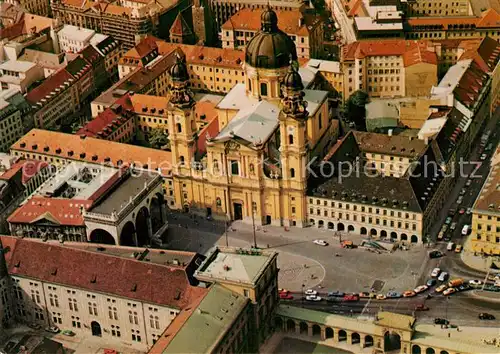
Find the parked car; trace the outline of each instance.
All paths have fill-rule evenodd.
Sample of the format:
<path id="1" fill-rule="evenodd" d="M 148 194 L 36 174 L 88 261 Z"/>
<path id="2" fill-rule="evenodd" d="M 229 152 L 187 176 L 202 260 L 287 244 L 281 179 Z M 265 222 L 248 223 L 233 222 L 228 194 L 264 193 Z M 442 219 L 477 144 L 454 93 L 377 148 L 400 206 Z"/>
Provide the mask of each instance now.
<path id="1" fill-rule="evenodd" d="M 441 269 L 437 267 L 433 269 L 431 273 L 431 277 L 438 277 L 440 275 L 441 271 Z"/>
<path id="2" fill-rule="evenodd" d="M 375 298 L 376 294 L 375 293 L 365 292 L 360 292 L 359 295 L 360 298 Z"/>
<path id="3" fill-rule="evenodd" d="M 470 208 L 467 208 L 466 213 L 466 215 L 470 215 L 472 212 L 472 208 L 468 207 Z"/>
<path id="4" fill-rule="evenodd" d="M 49 326 L 51 327 L 46 327 L 45 330 L 46 332 L 55 333 L 59 333 L 60 329 L 56 326 Z"/>
<path id="5" fill-rule="evenodd" d="M 478 287 L 482 286 L 483 282 L 481 280 L 473 279 L 474 280 L 469 280 L 469 285 L 474 288 L 480 288 Z"/>
<path id="6" fill-rule="evenodd" d="M 443 224 L 441 228 L 442 233 L 443 232 L 446 232 L 447 231 L 449 226 L 447 224 Z"/>
<path id="7" fill-rule="evenodd" d="M 441 231 L 438 233 L 437 240 L 439 240 L 439 241 L 443 239 L 444 235 L 444 233 L 445 232 Z"/>
<path id="8" fill-rule="evenodd" d="M 435 292 L 440 293 L 447 289 L 447 285 L 445 284 L 443 284 L 439 286 L 435 289 Z"/>
<path id="9" fill-rule="evenodd" d="M 465 214 L 466 210 L 465 208 L 460 208 L 459 211 L 460 216 L 461 215 Z"/>
<path id="10" fill-rule="evenodd" d="M 283 288 L 279 288 L 278 291 L 280 293 L 285 292 L 283 293 L 288 293 L 289 291 L 288 290 Z"/>
<path id="11" fill-rule="evenodd" d="M 470 230 L 470 225 L 464 225 L 462 229 L 461 234 L 465 236 L 469 234 Z"/>
<path id="12" fill-rule="evenodd" d="M 331 296 L 327 296 L 326 301 L 329 302 L 339 302 L 341 299 L 337 297 Z"/>
<path id="13" fill-rule="evenodd" d="M 455 245 L 454 244 L 453 242 L 449 242 L 447 245 L 447 251 L 451 251 L 453 250 Z"/>
<path id="14" fill-rule="evenodd" d="M 306 295 L 306 300 L 309 301 L 313 301 L 318 302 L 316 301 L 320 301 L 323 299 L 319 296 L 315 295 L 308 295 L 307 297 Z"/>
<path id="15" fill-rule="evenodd" d="M 435 250 L 430 252 L 429 251 L 429 256 L 431 259 L 435 258 L 439 258 L 443 256 L 443 253 L 437 250 Z"/>
<path id="16" fill-rule="evenodd" d="M 292 300 L 294 298 L 291 294 L 287 293 L 280 293 L 279 295 L 280 299 L 287 300 Z"/>
<path id="17" fill-rule="evenodd" d="M 69 330 L 64 330 L 60 333 L 66 336 L 75 336 L 75 333 L 73 331 Z"/>
<path id="18" fill-rule="evenodd" d="M 483 153 L 482 155 L 481 153 L 480 160 L 485 160 L 487 158 L 487 154 L 486 153 Z"/>
<path id="19" fill-rule="evenodd" d="M 429 309 L 430 308 L 424 305 L 426 304 L 419 304 L 415 306 L 415 311 L 428 311 Z"/>
<path id="20" fill-rule="evenodd" d="M 328 291 L 328 296 L 338 297 L 342 297 L 346 294 L 344 292 L 338 291 L 330 291 L 329 293 Z"/>
<path id="21" fill-rule="evenodd" d="M 349 249 L 354 248 L 356 247 L 352 241 L 348 240 L 344 240 L 341 244 L 341 247 L 344 248 Z"/>
<path id="22" fill-rule="evenodd" d="M 453 231 L 456 229 L 457 223 L 458 222 L 452 222 L 450 226 L 450 230 Z"/>
<path id="23" fill-rule="evenodd" d="M 459 205 L 461 204 L 463 200 L 463 196 L 459 196 L 457 199 L 456 203 Z"/>
<path id="24" fill-rule="evenodd" d="M 376 299 L 379 300 L 385 300 L 387 298 L 386 295 L 382 294 L 377 294 Z"/>
<path id="25" fill-rule="evenodd" d="M 326 241 L 319 239 L 315 240 L 312 242 L 314 243 L 321 246 L 326 246 L 329 244 Z"/>
<path id="26" fill-rule="evenodd" d="M 421 285 L 417 287 L 414 290 L 415 293 L 418 294 L 423 292 L 427 290 L 428 290 L 428 286 L 426 285 Z"/>
<path id="27" fill-rule="evenodd" d="M 458 244 L 459 245 L 456 245 L 455 251 L 456 253 L 460 253 L 462 250 L 462 245 Z"/>
<path id="28" fill-rule="evenodd" d="M 387 298 L 398 298 L 402 297 L 402 294 L 398 292 L 392 291 L 390 291 L 386 294 Z"/>
<path id="29" fill-rule="evenodd" d="M 449 275 L 447 272 L 444 272 L 440 274 L 438 278 L 438 281 L 443 282 L 447 280 Z"/>
<path id="30" fill-rule="evenodd" d="M 343 298 L 344 301 L 355 302 L 355 301 L 359 301 L 359 299 L 358 295 L 354 294 L 346 294 Z"/>
<path id="31" fill-rule="evenodd" d="M 491 314 L 487 313 L 480 313 L 478 317 L 480 318 L 478 319 L 485 320 L 495 320 L 495 316 Z"/>
<path id="32" fill-rule="evenodd" d="M 445 319 L 439 318 L 435 318 L 434 321 L 435 324 L 444 325 L 448 325 L 449 323 L 449 321 Z"/>
<path id="33" fill-rule="evenodd" d="M 437 284 L 437 283 L 436 279 L 429 279 L 426 283 L 427 286 L 430 287 L 431 287 Z"/>
<path id="34" fill-rule="evenodd" d="M 415 292 L 411 290 L 406 290 L 408 291 L 403 292 L 403 297 L 412 297 L 416 295 L 416 293 Z"/>
<path id="35" fill-rule="evenodd" d="M 471 286 L 466 283 L 463 284 L 459 286 L 458 285 L 457 291 L 465 291 L 473 289 L 471 287 Z"/>
<path id="36" fill-rule="evenodd" d="M 317 291 L 311 289 L 307 289 L 305 292 L 305 295 L 317 295 Z"/>
<path id="37" fill-rule="evenodd" d="M 457 287 L 463 284 L 464 284 L 464 283 L 463 279 L 459 278 L 455 278 L 457 279 L 452 279 L 448 284 L 449 287 Z"/>
<path id="38" fill-rule="evenodd" d="M 471 185 L 472 184 L 472 180 L 470 179 L 468 179 L 465 184 L 466 187 L 467 185 L 467 187 Z"/>
<path id="39" fill-rule="evenodd" d="M 445 221 L 445 225 L 446 223 L 447 225 L 451 223 L 452 221 L 452 217 L 448 216 Z"/>
<path id="40" fill-rule="evenodd" d="M 462 188 L 459 193 L 459 195 L 463 196 L 464 195 L 465 195 L 467 190 L 465 189 L 467 188 Z"/>
<path id="41" fill-rule="evenodd" d="M 457 292 L 456 288 L 449 288 L 447 289 L 443 292 L 444 297 L 445 296 L 447 296 L 452 294 L 456 292 Z"/>

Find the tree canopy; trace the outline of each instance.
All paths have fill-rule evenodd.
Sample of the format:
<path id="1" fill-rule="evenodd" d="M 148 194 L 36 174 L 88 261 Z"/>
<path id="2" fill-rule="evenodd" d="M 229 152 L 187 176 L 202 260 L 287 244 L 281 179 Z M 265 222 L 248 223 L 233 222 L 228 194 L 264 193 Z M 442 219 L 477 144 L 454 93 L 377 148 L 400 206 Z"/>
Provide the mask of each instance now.
<path id="1" fill-rule="evenodd" d="M 351 95 L 345 103 L 344 108 L 344 116 L 346 120 L 350 122 L 354 122 L 357 130 L 366 130 L 366 113 L 365 106 L 369 101 L 369 96 L 365 91 L 361 90 L 357 90 Z"/>

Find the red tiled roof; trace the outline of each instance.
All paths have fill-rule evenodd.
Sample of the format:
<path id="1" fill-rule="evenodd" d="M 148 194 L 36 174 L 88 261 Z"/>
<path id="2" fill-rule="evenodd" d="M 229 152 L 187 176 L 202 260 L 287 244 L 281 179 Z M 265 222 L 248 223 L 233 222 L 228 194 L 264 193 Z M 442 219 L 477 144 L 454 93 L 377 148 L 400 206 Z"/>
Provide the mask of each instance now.
<path id="1" fill-rule="evenodd" d="M 437 54 L 433 51 L 428 50 L 426 42 L 420 42 L 412 49 L 408 50 L 404 52 L 403 57 L 403 61 L 405 68 L 416 64 L 423 63 L 427 63 L 437 65 L 438 61 Z"/>
<path id="2" fill-rule="evenodd" d="M 91 291 L 107 293 L 148 303 L 162 305 L 178 309 L 183 309 L 207 294 L 208 289 L 191 286 L 185 269 L 181 267 L 169 266 L 101 253 L 88 251 L 57 244 L 17 238 L 13 243 L 12 237 L 0 236 L 3 245 L 9 245 L 10 249 L 6 256 L 9 275 L 21 276 Z"/>
<path id="3" fill-rule="evenodd" d="M 490 9 L 488 10 L 482 14 L 482 18 L 480 20 L 477 24 L 478 29 L 479 28 L 496 28 L 500 27 L 500 16 L 498 12 L 494 9 Z"/>
<path id="4" fill-rule="evenodd" d="M 37 87 L 30 91 L 26 94 L 26 99 L 31 105 L 35 105 L 43 99 L 52 92 L 56 90 L 56 88 L 61 88 L 61 92 L 66 88 L 65 83 L 67 82 L 69 87 L 70 84 L 71 86 L 70 79 L 74 79 L 72 75 L 64 69 L 63 69 L 50 76 Z"/>
<path id="5" fill-rule="evenodd" d="M 464 104 L 468 107 L 472 106 L 477 100 L 484 86 L 487 82 L 489 78 L 488 74 L 483 71 L 477 63 L 474 60 L 469 67 L 462 76 L 458 84 L 453 92 L 456 99 Z"/>
<path id="6" fill-rule="evenodd" d="M 7 219 L 9 223 L 24 224 L 32 223 L 45 218 L 60 225 L 73 226 L 85 226 L 82 214 L 80 209 L 82 206 L 86 209 L 90 208 L 93 203 L 86 200 L 63 199 L 55 198 L 47 198 L 35 196 L 21 206 L 12 214 Z"/>
<path id="7" fill-rule="evenodd" d="M 470 59 L 474 60 L 481 69 L 486 72 L 493 72 L 500 58 L 500 44 L 495 40 L 489 37 L 486 37 L 480 41 L 474 42 L 474 45 L 469 46 L 459 59 L 461 60 L 466 59 Z"/>
<path id="8" fill-rule="evenodd" d="M 0 179 L 4 180 L 8 180 L 21 171 L 22 175 L 21 179 L 23 184 L 25 184 L 39 172 L 44 168 L 48 166 L 46 162 L 35 160 L 19 160 L 11 166 L 11 168 L 0 175 Z"/>

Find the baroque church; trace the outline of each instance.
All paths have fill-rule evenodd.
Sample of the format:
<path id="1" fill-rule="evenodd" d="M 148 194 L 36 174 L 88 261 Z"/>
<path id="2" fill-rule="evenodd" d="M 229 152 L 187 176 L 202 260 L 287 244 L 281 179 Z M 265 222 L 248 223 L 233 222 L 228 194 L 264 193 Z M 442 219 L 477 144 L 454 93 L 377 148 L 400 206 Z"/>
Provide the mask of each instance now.
<path id="1" fill-rule="evenodd" d="M 232 89 L 217 105 L 218 123 L 218 135 L 207 137 L 206 153 L 201 159 L 196 152 L 198 135 L 194 111 L 196 103 L 189 89 L 189 76 L 185 61 L 179 58 L 170 70 L 171 78 L 169 109 L 172 120 L 169 138 L 172 152 L 173 178 L 176 208 L 187 210 L 209 216 L 265 224 L 302 227 L 307 225 L 307 197 L 308 164 L 320 161 L 335 142 L 338 133 L 333 123 L 328 91 L 306 89 L 298 67 L 296 47 L 292 39 L 279 29 L 277 14 L 269 6 L 261 15 L 261 30 L 251 39 L 246 48 L 244 69 L 245 73 L 244 83 L 236 84 Z"/>

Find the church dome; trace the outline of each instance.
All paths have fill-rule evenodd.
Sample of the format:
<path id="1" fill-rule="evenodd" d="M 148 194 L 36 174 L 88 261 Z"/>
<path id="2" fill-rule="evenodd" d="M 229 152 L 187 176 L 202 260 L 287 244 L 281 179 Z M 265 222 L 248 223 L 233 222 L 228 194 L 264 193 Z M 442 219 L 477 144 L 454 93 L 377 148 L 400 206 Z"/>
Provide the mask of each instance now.
<path id="1" fill-rule="evenodd" d="M 189 80 L 189 77 L 186 64 L 184 60 L 178 55 L 177 56 L 176 63 L 171 67 L 170 71 L 170 75 L 173 81 L 183 82 Z"/>
<path id="2" fill-rule="evenodd" d="M 297 56 L 295 44 L 289 36 L 278 28 L 278 19 L 276 13 L 269 7 L 261 14 L 261 30 L 247 43 L 245 58 L 246 62 L 251 66 L 257 68 L 271 69 L 285 67 L 289 65 L 290 59 L 297 60 Z"/>
<path id="3" fill-rule="evenodd" d="M 299 73 L 292 63 L 289 70 L 285 76 L 284 76 L 282 84 L 286 89 L 298 91 L 303 90 L 304 88 L 302 81 L 302 79 Z"/>

